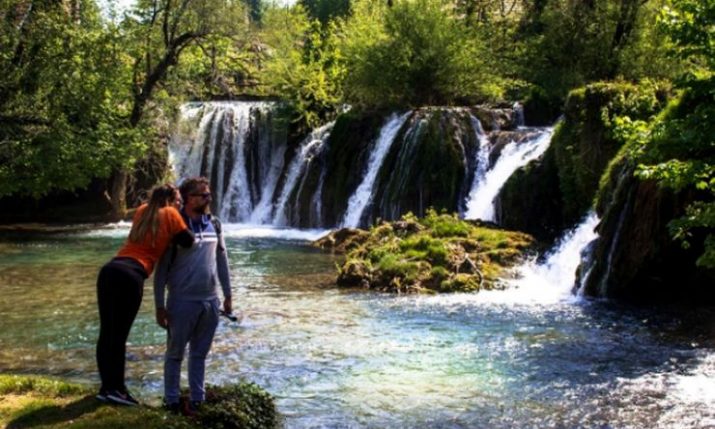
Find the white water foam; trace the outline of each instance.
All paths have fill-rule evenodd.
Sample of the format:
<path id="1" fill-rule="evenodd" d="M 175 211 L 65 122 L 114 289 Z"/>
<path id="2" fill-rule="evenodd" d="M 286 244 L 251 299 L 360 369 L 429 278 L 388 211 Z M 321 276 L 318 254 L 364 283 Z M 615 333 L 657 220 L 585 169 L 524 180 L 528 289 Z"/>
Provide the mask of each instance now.
<path id="1" fill-rule="evenodd" d="M 303 241 L 314 241 L 328 234 L 332 230 L 324 229 L 306 229 L 284 228 L 264 225 L 242 224 L 237 224 L 223 224 L 222 227 L 224 236 L 232 238 L 264 238 Z"/>
<path id="2" fill-rule="evenodd" d="M 475 175 L 474 185 L 469 194 L 465 219 L 479 219 L 487 221 L 495 221 L 495 214 L 494 201 L 503 186 L 509 178 L 516 170 L 541 156 L 549 146 L 553 132 L 553 127 L 549 127 L 535 138 L 524 143 L 511 142 L 504 147 L 500 156 L 495 165 L 486 172 L 483 177 Z"/>
<path id="3" fill-rule="evenodd" d="M 516 270 L 521 277 L 509 282 L 516 290 L 521 292 L 528 301 L 543 303 L 578 299 L 571 293 L 576 282 L 576 271 L 581 260 L 582 251 L 598 236 L 594 230 L 600 220 L 594 212 L 590 212 L 578 226 L 565 234 L 553 250 L 548 253 L 544 262 L 539 264 L 531 261 L 521 265 Z"/>

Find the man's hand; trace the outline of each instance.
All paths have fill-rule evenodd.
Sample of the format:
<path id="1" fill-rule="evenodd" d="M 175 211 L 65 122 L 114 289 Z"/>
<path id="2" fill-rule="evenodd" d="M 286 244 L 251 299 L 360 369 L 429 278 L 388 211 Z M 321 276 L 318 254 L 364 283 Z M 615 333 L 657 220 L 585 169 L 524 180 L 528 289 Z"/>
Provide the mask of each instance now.
<path id="1" fill-rule="evenodd" d="M 165 329 L 167 329 L 169 324 L 169 315 L 168 311 L 164 308 L 157 308 L 156 311 L 156 320 L 159 326 Z"/>
<path id="2" fill-rule="evenodd" d="M 233 310 L 232 305 L 232 300 L 230 297 L 225 299 L 223 303 L 223 309 L 225 313 L 230 314 L 231 314 Z"/>

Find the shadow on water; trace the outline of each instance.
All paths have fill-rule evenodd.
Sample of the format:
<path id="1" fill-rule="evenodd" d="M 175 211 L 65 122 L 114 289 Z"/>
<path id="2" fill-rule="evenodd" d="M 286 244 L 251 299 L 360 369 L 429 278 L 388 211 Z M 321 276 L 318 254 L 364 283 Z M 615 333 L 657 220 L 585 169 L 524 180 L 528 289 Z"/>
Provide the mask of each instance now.
<path id="1" fill-rule="evenodd" d="M 6 429 L 33 428 L 71 422 L 86 414 L 92 413 L 101 405 L 93 396 L 89 395 L 65 405 L 55 405 L 45 406 L 35 409 L 24 414 L 9 422 Z"/>

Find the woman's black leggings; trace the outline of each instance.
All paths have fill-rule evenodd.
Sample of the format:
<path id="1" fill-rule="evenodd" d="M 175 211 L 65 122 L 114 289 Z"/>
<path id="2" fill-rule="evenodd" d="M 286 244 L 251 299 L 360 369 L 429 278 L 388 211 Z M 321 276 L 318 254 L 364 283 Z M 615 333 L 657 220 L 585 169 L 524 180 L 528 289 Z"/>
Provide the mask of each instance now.
<path id="1" fill-rule="evenodd" d="M 143 267 L 135 260 L 131 258 L 115 258 L 101 268 L 97 282 L 97 291 L 100 321 L 100 330 L 96 353 L 97 363 L 103 390 L 126 390 L 124 382 L 126 343 L 132 324 L 136 316 L 142 300 L 144 281 L 147 276 Z"/>

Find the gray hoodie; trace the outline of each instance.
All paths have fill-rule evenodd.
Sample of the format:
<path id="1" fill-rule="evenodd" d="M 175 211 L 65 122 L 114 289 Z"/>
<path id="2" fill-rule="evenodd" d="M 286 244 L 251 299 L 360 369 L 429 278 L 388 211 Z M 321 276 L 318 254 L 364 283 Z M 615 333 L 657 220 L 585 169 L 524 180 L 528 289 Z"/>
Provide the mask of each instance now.
<path id="1" fill-rule="evenodd" d="M 186 222 L 195 235 L 194 245 L 187 249 L 176 246 L 170 247 L 160 259 L 155 271 L 154 282 L 155 308 L 166 308 L 165 295 L 165 287 L 168 287 L 168 300 L 195 301 L 211 300 L 218 298 L 216 285 L 220 282 L 224 298 L 231 298 L 231 290 L 227 253 L 222 234 L 216 234 L 210 215 L 204 215 L 200 221 L 193 221 L 185 217 Z"/>

